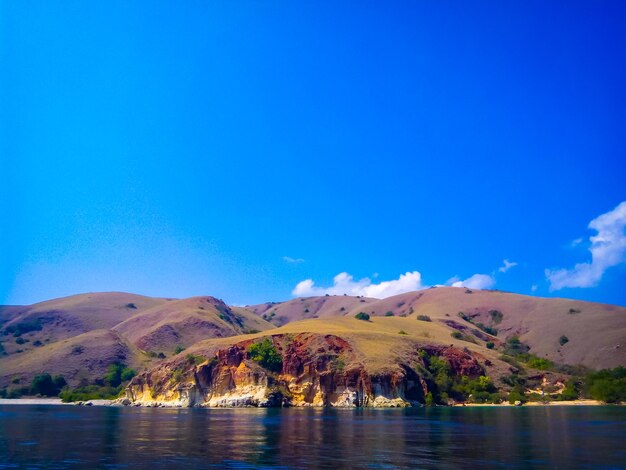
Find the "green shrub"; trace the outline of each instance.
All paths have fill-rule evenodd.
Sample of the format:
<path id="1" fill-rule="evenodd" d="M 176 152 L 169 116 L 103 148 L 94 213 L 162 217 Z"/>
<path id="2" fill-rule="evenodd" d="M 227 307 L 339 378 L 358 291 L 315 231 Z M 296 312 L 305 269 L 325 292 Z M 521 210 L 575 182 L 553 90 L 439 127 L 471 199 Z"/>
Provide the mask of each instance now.
<path id="1" fill-rule="evenodd" d="M 519 362 L 513 357 L 504 354 L 499 357 L 499 359 L 511 365 L 521 371 L 525 370 L 524 369 L 521 363 Z"/>
<path id="2" fill-rule="evenodd" d="M 5 335 L 9 334 L 13 334 L 14 337 L 18 337 L 26 333 L 34 331 L 38 331 L 42 330 L 42 325 L 41 320 L 37 319 L 36 320 L 26 321 L 11 325 L 5 328 Z"/>
<path id="3" fill-rule="evenodd" d="M 508 355 L 515 356 L 526 353 L 531 349 L 525 344 L 521 342 L 518 336 L 510 336 L 506 341 L 504 347 L 504 353 Z"/>
<path id="4" fill-rule="evenodd" d="M 361 320 L 365 321 L 369 321 L 370 319 L 370 315 L 364 312 L 360 312 L 355 315 L 355 318 Z"/>
<path id="5" fill-rule="evenodd" d="M 177 345 L 174 350 L 173 354 L 176 355 L 184 351 L 185 349 L 186 348 L 181 345 Z"/>
<path id="6" fill-rule="evenodd" d="M 335 357 L 331 362 L 333 370 L 341 371 L 345 369 L 345 364 L 344 360 L 340 357 Z"/>
<path id="7" fill-rule="evenodd" d="M 431 318 L 427 315 L 421 314 L 416 316 L 417 320 L 421 321 L 430 322 L 431 322 Z"/>
<path id="8" fill-rule="evenodd" d="M 394 313 L 391 311 L 387 311 L 385 314 L 386 317 L 390 317 L 394 316 Z"/>
<path id="9" fill-rule="evenodd" d="M 429 391 L 426 395 L 425 398 L 425 406 L 429 406 L 427 407 L 433 406 L 435 402 L 432 392 Z"/>
<path id="10" fill-rule="evenodd" d="M 495 345 L 495 343 L 491 341 L 487 342 L 486 345 L 487 349 L 494 349 Z"/>
<path id="11" fill-rule="evenodd" d="M 114 363 L 109 365 L 107 372 L 103 378 L 103 382 L 110 387 L 114 388 L 120 386 L 122 382 L 124 382 L 129 380 L 136 375 L 136 371 L 134 369 L 128 368 L 125 364 L 121 363 Z"/>
<path id="12" fill-rule="evenodd" d="M 206 361 L 206 357 L 189 353 L 185 357 L 186 360 L 195 364 L 196 365 L 198 365 Z"/>
<path id="13" fill-rule="evenodd" d="M 58 396 L 61 389 L 67 385 L 67 383 L 63 376 L 57 376 L 53 378 L 49 373 L 35 375 L 31 383 L 30 392 L 33 395 L 40 395 L 53 397 Z"/>
<path id="14" fill-rule="evenodd" d="M 184 370 L 179 368 L 176 368 L 172 373 L 171 379 L 174 383 L 178 383 L 182 381 L 184 374 Z"/>
<path id="15" fill-rule="evenodd" d="M 23 397 L 21 396 L 27 395 L 31 392 L 29 387 L 19 387 L 17 388 L 5 389 L 5 398 L 13 399 Z"/>
<path id="16" fill-rule="evenodd" d="M 557 395 L 556 399 L 563 400 L 574 400 L 578 399 L 580 394 L 576 380 L 571 379 L 566 382 L 564 389 L 561 394 Z"/>
<path id="17" fill-rule="evenodd" d="M 519 386 L 515 386 L 511 391 L 508 396 L 508 400 L 510 404 L 514 404 L 516 401 L 520 401 L 521 403 L 525 403 L 527 400 L 523 387 Z"/>
<path id="18" fill-rule="evenodd" d="M 501 312 L 497 310 L 491 310 L 490 309 L 489 314 L 494 324 L 498 324 L 502 322 L 503 316 L 502 312 Z"/>
<path id="19" fill-rule="evenodd" d="M 121 391 L 121 386 L 116 387 L 93 385 L 86 385 L 88 386 L 79 387 L 71 390 L 69 389 L 63 390 L 59 395 L 64 403 L 71 402 L 92 400 L 101 399 L 114 399 L 118 397 Z"/>
<path id="20" fill-rule="evenodd" d="M 544 370 L 552 369 L 554 365 L 552 362 L 547 359 L 538 357 L 530 354 L 525 355 L 521 356 L 528 366 L 535 369 Z"/>
<path id="21" fill-rule="evenodd" d="M 406 331 L 402 330 L 401 329 L 398 333 L 398 334 L 403 335 L 408 335 L 408 333 Z"/>
<path id="22" fill-rule="evenodd" d="M 501 397 L 496 388 L 492 383 L 490 377 L 482 375 L 475 379 L 471 379 L 466 376 L 461 377 L 461 380 L 453 386 L 453 391 L 458 395 L 464 396 L 476 403 L 497 403 L 501 401 Z"/>
<path id="23" fill-rule="evenodd" d="M 278 372 L 282 371 L 282 357 L 274 346 L 272 341 L 270 338 L 266 338 L 261 341 L 252 345 L 247 349 L 251 359 L 258 363 L 263 367 L 271 371 Z"/>
<path id="24" fill-rule="evenodd" d="M 517 373 L 514 373 L 508 376 L 504 376 L 500 377 L 500 382 L 511 387 L 522 386 L 526 383 L 526 379 L 522 377 Z"/>
<path id="25" fill-rule="evenodd" d="M 626 367 L 620 366 L 614 369 L 606 369 L 588 374 L 585 379 L 585 391 L 587 395 L 594 399 L 602 401 L 606 403 L 616 403 L 626 401 Z"/>
<path id="26" fill-rule="evenodd" d="M 482 324 L 484 323 L 477 322 L 479 323 L 474 323 L 478 328 L 487 333 L 493 336 L 497 336 L 498 332 L 498 330 L 492 327 Z"/>
<path id="27" fill-rule="evenodd" d="M 26 343 L 27 341 L 27 340 L 21 337 L 17 337 L 15 341 L 17 343 L 15 344 L 21 345 Z"/>
<path id="28" fill-rule="evenodd" d="M 451 337 L 455 339 L 461 340 L 469 342 L 476 344 L 476 340 L 472 337 L 459 331 L 454 331 L 451 333 Z"/>
<path id="29" fill-rule="evenodd" d="M 133 303 L 129 303 L 125 305 L 126 308 L 133 309 L 137 309 L 137 306 Z"/>
<path id="30" fill-rule="evenodd" d="M 489 377 L 482 375 L 474 379 L 464 376 L 457 375 L 446 358 L 428 354 L 425 350 L 421 350 L 417 352 L 423 362 L 423 366 L 417 364 L 416 368 L 423 380 L 427 382 L 431 396 L 430 400 L 432 404 L 436 403 L 447 404 L 450 399 L 461 401 L 469 400 L 479 403 L 487 403 L 500 402 L 501 398 Z M 427 395 L 426 402 L 430 401 Z"/>
<path id="31" fill-rule="evenodd" d="M 563 335 L 559 338 L 559 344 L 562 346 L 569 342 L 569 340 L 567 336 Z"/>

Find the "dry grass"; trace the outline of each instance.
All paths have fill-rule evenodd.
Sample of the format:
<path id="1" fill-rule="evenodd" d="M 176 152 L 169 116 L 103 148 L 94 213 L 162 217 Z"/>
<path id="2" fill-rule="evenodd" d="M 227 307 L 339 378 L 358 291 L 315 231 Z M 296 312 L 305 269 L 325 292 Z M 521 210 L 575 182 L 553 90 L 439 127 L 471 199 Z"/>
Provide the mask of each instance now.
<path id="1" fill-rule="evenodd" d="M 475 291 L 469 293 L 463 288 L 440 287 L 379 300 L 340 296 L 315 297 L 242 308 L 234 306 L 225 317 L 223 304 L 212 298 L 201 297 L 179 300 L 157 299 L 121 293 L 86 294 L 48 301 L 33 306 L 0 308 L 0 324 L 2 328 L 21 322 L 39 319 L 43 321 L 42 330 L 22 334 L 27 343 L 18 345 L 12 335 L 0 336 L 8 355 L 0 358 L 0 386 L 7 385 L 14 377 L 27 382 L 35 373 L 46 372 L 65 375 L 71 381 L 96 378 L 102 374 L 109 362 L 121 360 L 141 370 L 159 361 L 146 355 L 147 351 L 164 352 L 168 358 L 163 362 L 170 363 L 181 358 L 170 356 L 178 344 L 188 347 L 187 352 L 208 354 L 237 342 L 272 334 L 320 333 L 339 336 L 351 343 L 359 359 L 374 371 L 409 358 L 422 345 L 454 345 L 474 352 L 485 361 L 492 361 L 495 372 L 506 372 L 509 366 L 499 361 L 500 351 L 486 349 L 485 341 L 477 340 L 477 344 L 451 338 L 452 328 L 442 322 L 449 321 L 475 328 L 457 315 L 460 310 L 477 322 L 498 328 L 497 341 L 516 334 L 531 347 L 530 352 L 558 363 L 582 364 L 592 368 L 603 368 L 626 364 L 626 309 L 621 307 L 562 299 L 545 299 L 493 291 Z M 370 315 L 370 321 L 356 320 L 353 315 L 361 311 Z M 493 309 L 502 313 L 501 321 L 495 324 L 490 313 Z M 417 315 L 429 315 L 431 322 L 417 321 Z M 563 334 L 570 340 L 564 346 L 558 343 Z M 264 314 L 272 320 L 271 324 L 260 317 Z M 83 351 L 78 355 L 74 347 L 82 347 Z M 279 328 L 272 325 L 289 322 Z M 43 346 L 34 347 L 36 340 Z"/>

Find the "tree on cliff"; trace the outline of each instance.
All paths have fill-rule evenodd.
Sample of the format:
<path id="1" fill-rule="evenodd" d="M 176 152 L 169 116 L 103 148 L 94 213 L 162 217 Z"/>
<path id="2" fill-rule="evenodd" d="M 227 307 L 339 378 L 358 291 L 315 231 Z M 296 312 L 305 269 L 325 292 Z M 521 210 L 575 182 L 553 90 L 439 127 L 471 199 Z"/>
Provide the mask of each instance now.
<path id="1" fill-rule="evenodd" d="M 251 359 L 259 363 L 262 367 L 275 372 L 280 372 L 282 369 L 282 357 L 275 348 L 271 339 L 269 338 L 264 338 L 261 342 L 251 345 L 248 350 Z"/>

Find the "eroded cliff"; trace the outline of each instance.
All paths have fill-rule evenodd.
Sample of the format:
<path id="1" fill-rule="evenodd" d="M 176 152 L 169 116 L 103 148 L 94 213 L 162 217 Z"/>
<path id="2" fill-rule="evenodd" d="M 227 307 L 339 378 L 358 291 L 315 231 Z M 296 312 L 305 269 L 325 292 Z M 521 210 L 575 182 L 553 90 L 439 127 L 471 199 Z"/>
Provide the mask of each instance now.
<path id="1" fill-rule="evenodd" d="M 423 404 L 432 388 L 436 387 L 432 369 L 432 363 L 443 364 L 451 374 L 474 379 L 484 374 L 484 368 L 470 351 L 450 346 L 418 344 L 399 360 L 392 361 L 383 369 L 372 368 L 360 352 L 347 340 L 332 334 L 301 333 L 272 335 L 259 339 L 241 341 L 204 356 L 189 354 L 176 360 L 165 363 L 152 370 L 134 378 L 126 390 L 126 399 L 135 404 L 145 405 L 226 407 L 235 406 L 309 406 L 356 407 L 360 406 L 397 407 Z M 255 354 L 254 346 L 266 341 L 265 350 L 277 355 L 279 367 L 274 367 L 261 356 Z"/>

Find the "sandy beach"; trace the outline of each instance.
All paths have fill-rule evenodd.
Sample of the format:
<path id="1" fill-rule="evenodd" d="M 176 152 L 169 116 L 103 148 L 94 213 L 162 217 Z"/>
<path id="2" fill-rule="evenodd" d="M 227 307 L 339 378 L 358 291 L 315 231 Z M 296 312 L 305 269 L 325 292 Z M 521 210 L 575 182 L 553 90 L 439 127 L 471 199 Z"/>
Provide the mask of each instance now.
<path id="1" fill-rule="evenodd" d="M 20 398 L 18 399 L 0 399 L 0 405 L 64 405 L 75 406 L 80 402 L 68 403 L 63 403 L 60 398 Z M 108 406 L 112 404 L 112 400 L 90 400 L 84 403 L 90 403 L 94 406 Z"/>
<path id="2" fill-rule="evenodd" d="M 599 400 L 583 399 L 579 400 L 561 401 L 537 402 L 527 402 L 520 406 L 522 406 L 594 406 L 607 405 Z M 491 407 L 495 406 L 502 407 L 514 407 L 517 406 L 506 402 L 499 404 L 475 404 L 477 403 L 456 404 L 453 406 L 462 407 Z"/>

